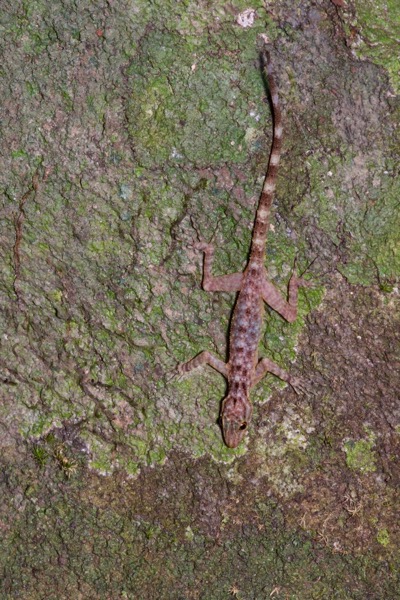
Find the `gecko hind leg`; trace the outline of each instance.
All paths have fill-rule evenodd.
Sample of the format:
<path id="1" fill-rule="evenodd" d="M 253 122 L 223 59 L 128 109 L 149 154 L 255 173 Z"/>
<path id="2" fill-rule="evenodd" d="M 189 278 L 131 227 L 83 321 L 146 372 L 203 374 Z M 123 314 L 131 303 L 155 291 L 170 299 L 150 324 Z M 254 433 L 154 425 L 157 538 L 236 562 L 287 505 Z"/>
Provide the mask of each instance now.
<path id="1" fill-rule="evenodd" d="M 214 248 L 211 244 L 201 243 L 197 247 L 204 252 L 204 261 L 202 286 L 205 291 L 235 292 L 240 291 L 243 278 L 243 273 L 235 273 L 227 275 L 217 276 L 212 275 L 212 269 L 214 253 Z"/>
<path id="2" fill-rule="evenodd" d="M 187 372 L 202 365 L 207 364 L 219 372 L 225 377 L 227 377 L 227 364 L 207 351 L 203 351 L 188 362 L 180 364 L 178 368 L 179 375 Z"/>

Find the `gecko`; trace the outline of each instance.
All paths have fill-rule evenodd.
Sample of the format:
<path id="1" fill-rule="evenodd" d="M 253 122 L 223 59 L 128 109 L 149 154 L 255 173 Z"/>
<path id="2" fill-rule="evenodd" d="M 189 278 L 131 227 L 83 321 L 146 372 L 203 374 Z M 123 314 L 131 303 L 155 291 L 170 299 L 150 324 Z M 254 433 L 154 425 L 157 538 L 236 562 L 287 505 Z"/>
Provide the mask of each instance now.
<path id="1" fill-rule="evenodd" d="M 268 165 L 259 201 L 255 219 L 248 262 L 243 272 L 219 276 L 212 276 L 214 249 L 212 244 L 200 243 L 197 248 L 204 251 L 204 260 L 202 286 L 205 291 L 214 292 L 238 292 L 230 326 L 228 362 L 226 363 L 206 350 L 187 362 L 179 365 L 178 372 L 182 374 L 200 366 L 207 364 L 222 374 L 228 381 L 228 392 L 222 402 L 219 420 L 225 444 L 231 448 L 237 447 L 244 437 L 252 415 L 252 405 L 249 398 L 249 391 L 269 372 L 286 382 L 301 389 L 300 380 L 291 376 L 279 366 L 267 358 L 258 358 L 258 347 L 261 338 L 264 308 L 264 302 L 289 322 L 293 322 L 297 316 L 298 288 L 309 283 L 293 273 L 289 282 L 287 302 L 268 279 L 265 265 L 267 232 L 276 184 L 277 172 L 281 154 L 283 129 L 281 108 L 269 53 L 265 48 L 262 55 L 264 71 L 268 82 L 273 121 L 273 136 Z"/>

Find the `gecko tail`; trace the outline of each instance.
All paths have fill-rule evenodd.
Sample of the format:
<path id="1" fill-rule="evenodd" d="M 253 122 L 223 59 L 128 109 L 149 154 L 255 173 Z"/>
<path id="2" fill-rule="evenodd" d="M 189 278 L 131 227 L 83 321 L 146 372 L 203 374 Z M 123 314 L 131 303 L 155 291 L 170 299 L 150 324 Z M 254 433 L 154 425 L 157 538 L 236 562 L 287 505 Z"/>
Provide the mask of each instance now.
<path id="1" fill-rule="evenodd" d="M 283 130 L 282 115 L 279 99 L 278 89 L 276 83 L 270 55 L 267 49 L 262 52 L 263 68 L 267 80 L 269 91 L 269 97 L 272 109 L 273 125 L 273 138 L 269 160 L 269 164 L 263 187 L 262 193 L 272 197 L 275 190 L 276 176 L 281 154 Z"/>
<path id="2" fill-rule="evenodd" d="M 278 166 L 280 161 L 283 131 L 282 118 L 277 86 L 275 80 L 269 52 L 264 48 L 261 55 L 263 71 L 268 85 L 269 97 L 272 110 L 273 122 L 273 136 L 267 172 L 265 177 L 257 211 L 256 216 L 252 239 L 251 256 L 252 261 L 260 263 L 264 262 L 266 240 L 271 208 L 275 191 Z"/>

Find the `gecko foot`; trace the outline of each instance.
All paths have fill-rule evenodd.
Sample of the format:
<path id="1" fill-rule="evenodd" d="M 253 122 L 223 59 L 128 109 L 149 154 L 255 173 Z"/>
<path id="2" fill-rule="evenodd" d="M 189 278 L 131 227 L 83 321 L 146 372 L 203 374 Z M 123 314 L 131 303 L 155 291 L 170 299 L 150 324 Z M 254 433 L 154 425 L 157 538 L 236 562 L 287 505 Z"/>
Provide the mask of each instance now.
<path id="1" fill-rule="evenodd" d="M 207 254 L 211 254 L 214 252 L 214 248 L 212 244 L 204 241 L 201 241 L 194 244 L 194 248 L 197 250 L 205 252 Z"/>
<path id="2" fill-rule="evenodd" d="M 306 287 L 308 288 L 312 287 L 312 282 L 303 278 L 304 277 L 299 277 L 297 281 L 298 281 L 298 285 L 302 287 Z"/>
<path id="3" fill-rule="evenodd" d="M 293 285 L 298 288 L 299 287 L 310 287 L 312 286 L 312 282 L 308 280 L 304 279 L 301 275 L 300 277 L 295 274 L 293 274 L 290 280 L 290 284 Z"/>
<path id="4" fill-rule="evenodd" d="M 179 380 L 181 375 L 179 371 L 179 365 L 177 365 L 170 371 L 168 375 L 165 379 L 166 383 L 170 383 L 170 382 L 175 380 Z"/>
<path id="5" fill-rule="evenodd" d="M 291 377 L 289 381 L 289 383 L 293 389 L 298 395 L 303 394 L 309 395 L 311 392 L 311 388 L 309 384 L 301 378 L 297 377 Z"/>
<path id="6" fill-rule="evenodd" d="M 179 379 L 187 372 L 184 367 L 185 367 L 186 363 L 180 363 L 176 366 L 175 371 L 175 377 Z"/>
<path id="7" fill-rule="evenodd" d="M 173 374 L 173 378 L 179 380 L 181 380 L 184 375 L 187 374 L 190 369 L 187 366 L 190 361 L 183 363 L 178 363 L 175 368 Z"/>

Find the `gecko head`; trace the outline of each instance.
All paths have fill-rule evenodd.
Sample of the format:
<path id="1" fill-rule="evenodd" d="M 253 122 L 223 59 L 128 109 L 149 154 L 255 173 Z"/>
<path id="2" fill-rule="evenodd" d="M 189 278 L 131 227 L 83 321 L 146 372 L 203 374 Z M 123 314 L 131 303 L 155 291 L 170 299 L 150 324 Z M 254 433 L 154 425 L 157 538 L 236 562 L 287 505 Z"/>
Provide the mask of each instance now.
<path id="1" fill-rule="evenodd" d="M 237 447 L 242 440 L 246 433 L 252 413 L 252 407 L 246 395 L 244 394 L 229 393 L 222 403 L 221 416 L 221 424 L 224 440 L 227 446 L 231 448 Z"/>

